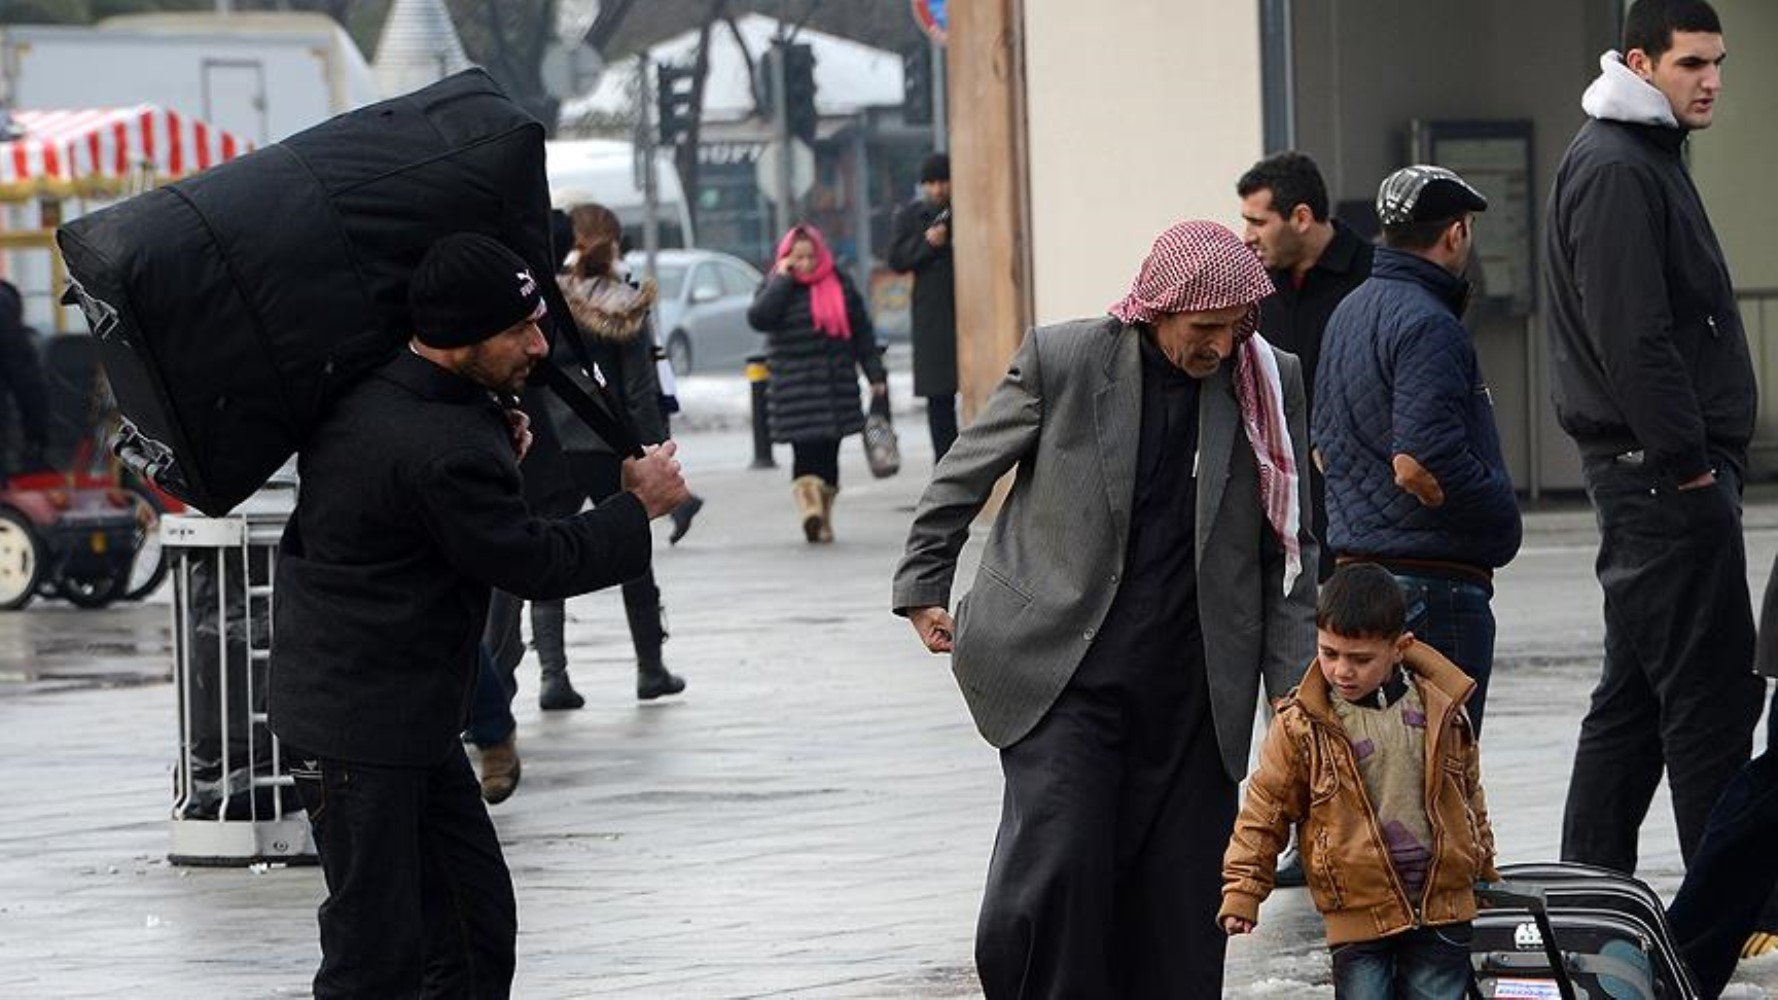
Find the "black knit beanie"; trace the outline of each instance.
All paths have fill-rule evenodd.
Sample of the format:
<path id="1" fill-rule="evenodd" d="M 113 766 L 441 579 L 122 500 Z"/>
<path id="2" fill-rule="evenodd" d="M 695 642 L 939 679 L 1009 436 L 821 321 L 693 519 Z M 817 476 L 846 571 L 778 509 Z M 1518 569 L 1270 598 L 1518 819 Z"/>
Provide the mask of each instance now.
<path id="1" fill-rule="evenodd" d="M 543 312 L 540 286 L 529 265 L 522 258 L 492 237 L 474 233 L 456 233 L 435 242 L 418 265 L 410 282 L 408 299 L 415 336 L 426 346 L 446 349 L 473 345 Z"/>

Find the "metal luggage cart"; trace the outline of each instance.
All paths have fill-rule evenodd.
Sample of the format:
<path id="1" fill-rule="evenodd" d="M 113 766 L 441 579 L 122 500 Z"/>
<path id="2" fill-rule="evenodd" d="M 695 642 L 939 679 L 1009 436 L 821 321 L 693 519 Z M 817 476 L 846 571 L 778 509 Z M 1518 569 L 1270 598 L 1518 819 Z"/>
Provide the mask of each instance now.
<path id="1" fill-rule="evenodd" d="M 315 863 L 315 846 L 277 738 L 267 729 L 265 704 L 271 640 L 271 603 L 278 542 L 294 502 L 294 490 L 266 490 L 236 513 L 222 518 L 168 515 L 161 520 L 162 540 L 174 580 L 174 641 L 181 749 L 175 769 L 169 860 L 177 864 L 204 866 L 244 866 L 262 862 Z"/>

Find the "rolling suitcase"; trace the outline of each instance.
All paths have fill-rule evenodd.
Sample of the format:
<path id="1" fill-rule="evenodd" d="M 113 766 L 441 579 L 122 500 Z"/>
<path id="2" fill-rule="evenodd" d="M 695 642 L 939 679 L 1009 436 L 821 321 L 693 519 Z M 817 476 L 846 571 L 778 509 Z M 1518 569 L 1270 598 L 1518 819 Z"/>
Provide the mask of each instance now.
<path id="1" fill-rule="evenodd" d="M 1502 866 L 1500 882 L 1482 885 L 1477 892 L 1485 906 L 1474 921 L 1472 960 L 1476 970 L 1475 997 L 1506 1000 L 1690 1000 L 1699 996 L 1667 929 L 1662 902 L 1648 887 L 1636 879 L 1585 865 L 1549 863 Z"/>
<path id="2" fill-rule="evenodd" d="M 359 109 L 210 170 L 69 222 L 56 235 L 72 280 L 68 296 L 86 315 L 126 426 L 118 451 L 137 471 L 208 515 L 222 515 L 256 490 L 302 443 L 333 399 L 400 348 L 409 335 L 406 295 L 409 274 L 434 240 L 457 231 L 475 231 L 498 238 L 532 265 L 558 322 L 569 317 L 554 280 L 542 126 L 509 99 L 482 70 L 469 70 L 410 94 Z M 627 421 L 605 400 L 582 397 L 573 406 L 620 454 L 639 451 Z"/>

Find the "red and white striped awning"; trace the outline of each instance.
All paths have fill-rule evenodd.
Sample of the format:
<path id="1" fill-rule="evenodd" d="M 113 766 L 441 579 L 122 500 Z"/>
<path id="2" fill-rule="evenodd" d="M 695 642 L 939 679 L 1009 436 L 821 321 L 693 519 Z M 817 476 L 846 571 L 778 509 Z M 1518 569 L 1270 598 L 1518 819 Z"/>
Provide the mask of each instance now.
<path id="1" fill-rule="evenodd" d="M 248 152 L 253 144 L 205 122 L 158 106 L 145 104 L 127 108 L 70 110 L 20 110 L 12 112 L 12 122 L 23 134 L 0 143 L 0 191 L 11 195 L 117 193 L 136 183 L 147 185 L 179 179 Z"/>

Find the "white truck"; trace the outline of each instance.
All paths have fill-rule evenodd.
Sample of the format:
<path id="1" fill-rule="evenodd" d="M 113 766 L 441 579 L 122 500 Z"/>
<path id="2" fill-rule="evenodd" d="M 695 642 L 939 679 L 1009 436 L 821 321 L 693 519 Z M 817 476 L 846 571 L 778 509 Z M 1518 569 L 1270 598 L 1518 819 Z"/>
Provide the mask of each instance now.
<path id="1" fill-rule="evenodd" d="M 241 13 L 237 14 L 149 14 L 112 17 L 92 27 L 14 25 L 0 28 L 0 105 L 17 109 L 72 109 L 118 107 L 150 102 L 205 121 L 261 146 L 380 98 L 373 72 L 349 36 L 331 19 L 315 13 Z"/>
<path id="2" fill-rule="evenodd" d="M 618 217 L 632 246 L 640 250 L 645 216 L 645 198 L 639 170 L 640 161 L 633 145 L 624 141 L 591 139 L 587 140 L 553 140 L 546 143 L 546 171 L 554 207 L 566 210 L 587 201 L 609 207 Z M 658 230 L 662 249 L 690 247 L 696 245 L 690 215 L 670 151 L 655 151 L 658 188 Z"/>

